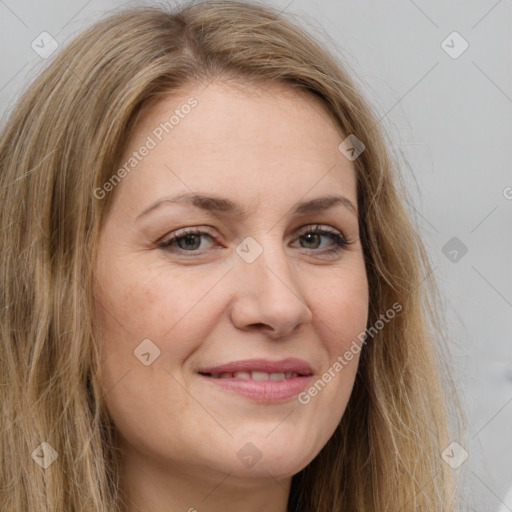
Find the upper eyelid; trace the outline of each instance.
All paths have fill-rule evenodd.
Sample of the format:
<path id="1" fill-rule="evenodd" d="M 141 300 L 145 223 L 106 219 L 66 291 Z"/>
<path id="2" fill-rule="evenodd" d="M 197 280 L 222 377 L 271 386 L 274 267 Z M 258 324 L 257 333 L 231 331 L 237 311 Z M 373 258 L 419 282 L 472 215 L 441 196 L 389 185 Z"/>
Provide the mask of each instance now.
<path id="1" fill-rule="evenodd" d="M 184 236 L 188 234 L 207 234 L 210 236 L 214 237 L 214 234 L 210 233 L 211 227 L 195 226 L 179 228 L 170 233 L 166 234 L 162 239 L 168 238 L 171 234 L 175 237 L 179 237 Z M 337 232 L 345 237 L 344 231 L 338 228 L 318 223 L 314 223 L 312 224 L 308 224 L 295 229 L 294 231 L 299 233 L 317 230 L 321 231 L 322 230 L 333 232 Z"/>
<path id="2" fill-rule="evenodd" d="M 322 224 L 317 223 L 315 224 L 311 224 L 303 226 L 297 229 L 298 233 L 313 231 L 317 230 L 320 231 L 325 231 L 335 233 L 335 232 L 340 234 L 345 237 L 344 231 L 343 231 L 338 228 Z"/>

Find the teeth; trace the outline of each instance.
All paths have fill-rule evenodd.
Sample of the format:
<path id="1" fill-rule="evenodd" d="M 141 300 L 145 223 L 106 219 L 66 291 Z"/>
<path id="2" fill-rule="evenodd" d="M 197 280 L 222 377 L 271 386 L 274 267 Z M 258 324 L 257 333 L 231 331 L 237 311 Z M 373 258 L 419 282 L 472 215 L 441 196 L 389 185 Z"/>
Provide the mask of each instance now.
<path id="1" fill-rule="evenodd" d="M 211 374 L 211 377 L 216 378 L 235 378 L 243 380 L 248 380 L 263 381 L 267 380 L 278 381 L 282 381 L 284 380 L 298 377 L 298 373 L 294 372 L 272 372 L 272 373 L 257 371 L 247 372 L 243 371 L 233 373 L 231 372 L 226 372 L 215 374 Z"/>
<path id="2" fill-rule="evenodd" d="M 285 379 L 285 373 L 270 373 L 269 376 L 269 380 L 278 381 L 286 380 Z"/>

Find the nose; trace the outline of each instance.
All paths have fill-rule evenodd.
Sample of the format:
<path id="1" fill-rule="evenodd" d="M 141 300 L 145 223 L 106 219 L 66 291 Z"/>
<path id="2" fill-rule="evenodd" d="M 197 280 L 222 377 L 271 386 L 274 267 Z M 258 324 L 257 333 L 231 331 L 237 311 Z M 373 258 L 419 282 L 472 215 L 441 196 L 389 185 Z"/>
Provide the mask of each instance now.
<path id="1" fill-rule="evenodd" d="M 312 313 L 306 303 L 295 272 L 291 269 L 286 255 L 281 246 L 272 249 L 268 243 L 258 258 L 250 264 L 237 257 L 233 274 L 233 297 L 230 304 L 230 317 L 233 324 L 240 330 L 249 331 L 262 330 L 266 336 L 273 338 L 282 338 L 292 334 L 302 326 L 310 322 L 312 318 Z"/>

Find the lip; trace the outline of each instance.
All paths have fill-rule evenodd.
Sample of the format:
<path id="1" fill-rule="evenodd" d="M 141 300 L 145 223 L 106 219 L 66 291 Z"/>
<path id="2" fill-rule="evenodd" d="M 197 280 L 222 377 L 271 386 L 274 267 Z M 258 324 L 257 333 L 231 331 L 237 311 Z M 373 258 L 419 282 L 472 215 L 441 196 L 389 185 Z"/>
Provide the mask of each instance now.
<path id="1" fill-rule="evenodd" d="M 250 399 L 254 401 L 267 403 L 284 401 L 296 396 L 304 390 L 310 381 L 313 374 L 311 367 L 306 361 L 295 358 L 288 358 L 277 361 L 273 361 L 265 359 L 256 359 L 235 361 L 212 367 L 198 369 L 197 374 L 208 382 L 225 390 L 233 392 Z M 281 380 L 255 380 L 251 377 L 243 379 L 234 376 L 220 378 L 212 376 L 224 373 L 253 372 L 259 372 L 293 374 L 288 378 Z"/>

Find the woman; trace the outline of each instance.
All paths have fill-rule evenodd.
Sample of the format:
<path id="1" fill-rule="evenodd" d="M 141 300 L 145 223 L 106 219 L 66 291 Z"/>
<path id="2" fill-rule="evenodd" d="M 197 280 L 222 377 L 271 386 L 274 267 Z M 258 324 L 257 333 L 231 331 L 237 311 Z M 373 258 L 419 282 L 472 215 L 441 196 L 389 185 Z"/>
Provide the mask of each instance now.
<path id="1" fill-rule="evenodd" d="M 173 11 L 161 7 L 127 8 L 97 23 L 64 49 L 22 96 L 0 136 L 2 256 L 2 383 L 3 387 L 1 509 L 13 511 L 227 511 L 454 511 L 458 504 L 451 468 L 441 453 L 458 437 L 449 426 L 448 415 L 457 398 L 442 379 L 446 358 L 437 340 L 437 300 L 426 253 L 406 214 L 385 139 L 372 112 L 338 63 L 306 33 L 270 8 L 242 2 L 220 0 L 186 5 Z"/>

